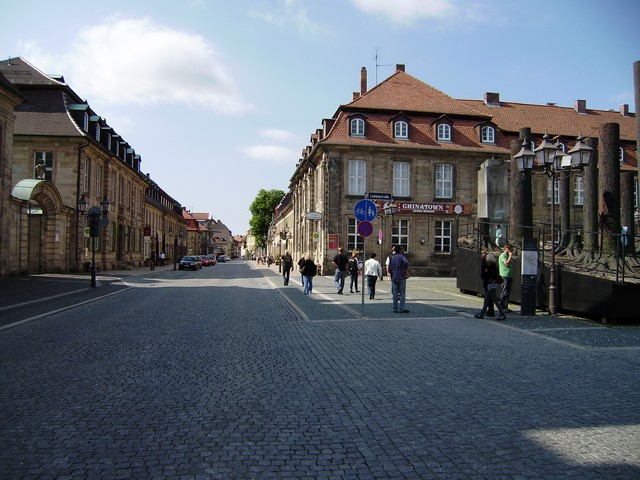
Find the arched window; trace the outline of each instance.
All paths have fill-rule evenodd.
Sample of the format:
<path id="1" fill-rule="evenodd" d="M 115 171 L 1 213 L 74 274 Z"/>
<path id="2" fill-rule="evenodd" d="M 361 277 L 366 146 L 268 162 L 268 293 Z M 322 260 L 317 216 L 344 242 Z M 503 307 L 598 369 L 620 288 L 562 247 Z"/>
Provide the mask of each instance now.
<path id="1" fill-rule="evenodd" d="M 495 143 L 495 131 L 494 127 L 490 126 L 483 126 L 481 132 L 481 142 L 484 143 Z"/>
<path id="2" fill-rule="evenodd" d="M 363 137 L 365 134 L 365 121 L 361 118 L 353 118 L 350 123 L 350 135 L 353 136 L 359 136 Z"/>
<path id="3" fill-rule="evenodd" d="M 437 130 L 437 140 L 440 141 L 451 141 L 451 126 L 447 124 L 443 123 L 442 123 L 438 125 Z"/>
<path id="4" fill-rule="evenodd" d="M 396 121 L 394 124 L 394 137 L 400 139 L 408 139 L 408 123 L 405 121 Z"/>

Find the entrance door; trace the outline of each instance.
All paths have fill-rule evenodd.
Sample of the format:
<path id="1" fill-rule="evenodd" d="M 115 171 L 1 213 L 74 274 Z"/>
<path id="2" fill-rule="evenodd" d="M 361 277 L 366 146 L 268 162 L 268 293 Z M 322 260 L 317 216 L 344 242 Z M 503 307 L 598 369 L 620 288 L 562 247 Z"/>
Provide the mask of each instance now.
<path id="1" fill-rule="evenodd" d="M 31 212 L 29 216 L 29 234 L 28 249 L 27 253 L 28 257 L 28 271 L 30 274 L 39 273 L 43 273 L 41 257 L 42 253 L 42 214 L 38 206 L 38 213 Z"/>

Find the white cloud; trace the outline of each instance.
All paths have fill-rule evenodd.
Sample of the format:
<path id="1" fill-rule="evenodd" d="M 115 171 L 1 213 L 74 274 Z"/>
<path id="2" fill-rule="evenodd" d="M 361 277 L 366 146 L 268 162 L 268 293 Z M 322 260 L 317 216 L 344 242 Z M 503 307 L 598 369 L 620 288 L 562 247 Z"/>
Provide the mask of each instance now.
<path id="1" fill-rule="evenodd" d="M 225 114 L 238 114 L 252 110 L 256 107 L 246 102 L 218 53 L 200 36 L 173 30 L 158 24 L 148 18 L 111 20 L 82 29 L 75 40 L 73 49 L 59 59 L 43 55 L 40 47 L 33 44 L 25 44 L 25 58 L 35 65 L 49 73 L 61 73 L 73 89 L 80 95 L 91 100 L 121 105 L 142 105 L 181 104 L 197 109 L 203 109 Z"/>
<path id="2" fill-rule="evenodd" d="M 274 145 L 251 145 L 243 148 L 244 153 L 252 159 L 278 164 L 295 164 L 300 156 L 295 150 L 280 146 Z"/>
<path id="3" fill-rule="evenodd" d="M 327 33 L 327 29 L 311 20 L 305 8 L 299 5 L 297 0 L 282 0 L 278 3 L 282 6 L 273 11 L 260 11 L 253 9 L 249 9 L 249 15 L 253 17 L 261 19 L 266 22 L 281 27 L 285 27 L 292 25 L 296 27 L 299 32 L 309 34 L 318 34 Z"/>
<path id="4" fill-rule="evenodd" d="M 280 129 L 264 129 L 259 132 L 260 136 L 276 140 L 289 140 L 294 138 L 294 134 L 288 131 Z"/>
<path id="5" fill-rule="evenodd" d="M 390 19 L 395 23 L 410 23 L 420 18 L 441 20 L 453 16 L 458 12 L 452 0 L 396 0 L 392 1 L 386 0 L 350 0 L 354 5 L 365 13 L 379 15 Z"/>

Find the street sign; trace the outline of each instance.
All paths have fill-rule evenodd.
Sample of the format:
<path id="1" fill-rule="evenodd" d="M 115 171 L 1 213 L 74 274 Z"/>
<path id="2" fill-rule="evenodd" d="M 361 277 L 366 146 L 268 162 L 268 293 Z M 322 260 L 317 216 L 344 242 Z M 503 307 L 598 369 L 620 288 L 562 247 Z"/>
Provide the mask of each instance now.
<path id="1" fill-rule="evenodd" d="M 321 220 L 323 216 L 324 215 L 320 212 L 311 211 L 311 212 L 306 213 L 305 216 L 307 220 Z"/>
<path id="2" fill-rule="evenodd" d="M 377 200 L 392 201 L 393 199 L 391 194 L 387 193 L 376 193 L 371 192 L 367 193 L 366 198 L 370 200 Z"/>
<path id="3" fill-rule="evenodd" d="M 320 236 L 318 232 L 315 232 L 312 234 L 313 242 L 318 243 L 320 239 Z"/>
<path id="4" fill-rule="evenodd" d="M 373 230 L 373 226 L 371 222 L 369 221 L 360 221 L 357 226 L 357 230 L 359 235 L 363 237 L 368 237 L 372 234 Z"/>
<path id="5" fill-rule="evenodd" d="M 370 200 L 363 199 L 357 202 L 354 208 L 354 215 L 359 222 L 370 221 L 374 220 L 377 216 L 377 207 L 375 203 Z"/>

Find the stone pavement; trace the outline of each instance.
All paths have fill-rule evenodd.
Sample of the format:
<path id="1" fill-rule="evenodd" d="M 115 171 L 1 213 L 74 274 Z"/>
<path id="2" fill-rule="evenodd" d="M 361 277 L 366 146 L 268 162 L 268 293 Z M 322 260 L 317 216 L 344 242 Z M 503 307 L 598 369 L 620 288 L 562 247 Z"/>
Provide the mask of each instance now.
<path id="1" fill-rule="evenodd" d="M 113 282 L 124 285 L 118 294 L 0 331 L 0 472 L 4 478 L 45 479 L 181 478 L 188 479 L 380 479 L 627 479 L 640 477 L 640 341 L 637 328 L 610 328 L 566 317 L 511 317 L 505 322 L 473 319 L 481 299 L 458 294 L 451 279 L 410 279 L 408 315 L 392 314 L 387 286 L 380 285 L 380 300 L 362 305 L 355 294 L 336 295 L 330 277 L 317 277 L 313 295 L 303 296 L 296 274 L 285 288 L 276 269 L 236 261 L 197 272 L 141 271 Z"/>

